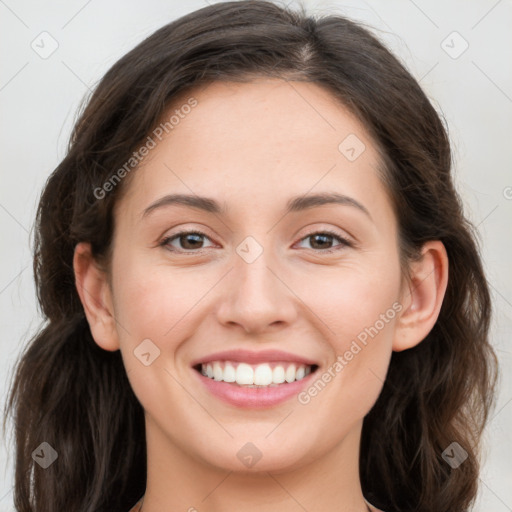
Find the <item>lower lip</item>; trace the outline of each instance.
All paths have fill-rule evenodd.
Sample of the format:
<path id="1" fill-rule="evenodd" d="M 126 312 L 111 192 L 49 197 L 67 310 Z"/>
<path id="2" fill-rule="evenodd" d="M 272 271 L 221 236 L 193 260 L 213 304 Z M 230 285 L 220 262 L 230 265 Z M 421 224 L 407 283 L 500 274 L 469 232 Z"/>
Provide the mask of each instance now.
<path id="1" fill-rule="evenodd" d="M 301 380 L 290 383 L 284 383 L 274 387 L 258 388 L 250 388 L 215 380 L 204 376 L 198 371 L 193 368 L 193 372 L 198 376 L 200 380 L 211 393 L 223 401 L 230 404 L 238 407 L 253 408 L 261 408 L 270 407 L 282 403 L 298 394 L 311 380 L 316 371 L 310 373 Z"/>

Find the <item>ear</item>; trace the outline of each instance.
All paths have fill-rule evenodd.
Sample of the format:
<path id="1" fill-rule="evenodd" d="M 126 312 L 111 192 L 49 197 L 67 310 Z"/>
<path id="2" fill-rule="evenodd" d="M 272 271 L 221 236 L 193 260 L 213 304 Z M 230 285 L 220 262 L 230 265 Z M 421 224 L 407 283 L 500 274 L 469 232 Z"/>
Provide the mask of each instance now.
<path id="1" fill-rule="evenodd" d="M 402 291 L 401 304 L 405 307 L 397 320 L 393 345 L 393 351 L 402 351 L 414 347 L 422 341 L 432 329 L 437 321 L 445 294 L 448 280 L 448 257 L 444 246 L 441 241 L 431 241 L 424 244 L 421 253 L 421 258 L 411 264 L 411 278 Z"/>
<path id="2" fill-rule="evenodd" d="M 110 288 L 105 271 L 101 270 L 92 255 L 90 243 L 80 242 L 75 248 L 73 262 L 75 277 L 75 284 L 89 324 L 93 338 L 98 345 L 105 350 L 114 351 L 120 348 L 116 325 Z"/>

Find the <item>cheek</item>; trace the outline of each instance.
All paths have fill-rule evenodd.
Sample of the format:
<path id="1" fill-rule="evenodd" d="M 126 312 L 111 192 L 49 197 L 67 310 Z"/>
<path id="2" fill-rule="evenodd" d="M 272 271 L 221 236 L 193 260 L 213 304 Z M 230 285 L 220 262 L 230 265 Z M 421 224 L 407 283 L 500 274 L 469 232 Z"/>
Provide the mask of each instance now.
<path id="1" fill-rule="evenodd" d="M 325 326 L 325 337 L 329 344 L 330 359 L 327 370 L 316 378 L 328 383 L 326 387 L 330 388 L 329 396 L 341 417 L 349 411 L 356 417 L 364 416 L 372 406 L 380 393 L 391 357 L 396 318 L 402 306 L 397 301 L 399 294 L 399 271 L 374 267 L 360 273 L 352 269 L 336 273 L 325 287 L 317 287 L 315 295 L 309 294 L 311 310 L 320 312 L 320 317 Z M 322 390 L 322 382 L 317 387 Z"/>
<path id="2" fill-rule="evenodd" d="M 116 316 L 123 360 L 133 390 L 145 409 L 157 415 L 159 410 L 172 396 L 175 403 L 184 400 L 188 408 L 195 406 L 178 383 L 182 376 L 176 373 L 175 361 L 180 345 L 193 335 L 198 323 L 194 315 L 198 310 L 199 302 L 208 290 L 208 280 L 199 280 L 196 273 L 173 273 L 158 266 L 152 267 L 132 264 L 126 259 L 118 268 L 125 272 L 119 272 L 119 279 L 114 283 Z M 144 359 L 146 352 L 150 355 Z"/>
<path id="3" fill-rule="evenodd" d="M 321 317 L 328 329 L 331 343 L 338 353 L 343 352 L 349 348 L 351 341 L 358 338 L 363 343 L 369 335 L 367 329 L 371 330 L 373 339 L 382 333 L 381 339 L 392 333 L 393 321 L 396 315 L 396 305 L 393 307 L 399 296 L 399 285 L 400 277 L 399 272 L 394 269 L 385 269 L 374 266 L 370 268 L 347 268 L 331 274 L 327 280 L 317 282 L 314 293 L 305 291 L 308 295 L 313 310 L 319 312 Z M 376 327 L 378 334 L 376 334 L 372 326 Z"/>
<path id="4" fill-rule="evenodd" d="M 142 257 L 126 257 L 118 259 L 117 275 L 114 281 L 115 312 L 123 357 L 127 371 L 139 370 L 141 363 L 137 358 L 137 352 L 143 341 L 159 355 L 150 366 L 154 369 L 166 368 L 172 371 L 176 370 L 181 345 L 187 346 L 186 341 L 192 337 L 205 317 L 205 305 L 209 297 L 209 293 L 219 281 L 219 276 L 213 272 L 209 272 L 192 267 L 179 269 L 160 264 L 150 264 Z"/>
<path id="5" fill-rule="evenodd" d="M 199 299 L 200 291 L 192 281 L 198 280 L 188 273 L 188 278 L 177 273 L 172 275 L 161 266 L 144 264 L 144 258 L 134 254 L 118 257 L 115 263 L 117 272 L 114 276 L 114 304 L 116 319 L 122 347 L 125 351 L 132 350 L 145 339 L 150 339 L 161 351 L 175 336 L 175 331 L 182 328 L 187 313 Z"/>

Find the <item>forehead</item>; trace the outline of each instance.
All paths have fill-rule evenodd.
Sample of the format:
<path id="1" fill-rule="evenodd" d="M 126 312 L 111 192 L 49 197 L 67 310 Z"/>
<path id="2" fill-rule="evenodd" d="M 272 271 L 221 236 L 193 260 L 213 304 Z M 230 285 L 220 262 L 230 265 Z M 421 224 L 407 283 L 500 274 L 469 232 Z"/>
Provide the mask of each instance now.
<path id="1" fill-rule="evenodd" d="M 231 82 L 216 82 L 184 92 L 177 96 L 161 120 L 159 130 L 150 135 L 156 144 L 134 174 L 128 191 L 133 208 L 139 215 L 148 202 L 169 191 L 227 198 L 260 198 L 258 207 L 274 204 L 282 197 L 336 189 L 342 193 L 346 191 L 363 196 L 371 202 L 384 191 L 378 179 L 379 157 L 375 146 L 363 125 L 329 92 L 317 84 L 304 82 L 288 82 L 276 79 L 262 79 L 247 83 Z"/>
<path id="2" fill-rule="evenodd" d="M 198 129 L 207 131 L 211 140 L 227 136 L 226 142 L 239 140 L 243 140 L 247 146 L 254 146 L 258 140 L 267 145 L 267 151 L 272 150 L 283 143 L 293 144 L 303 142 L 305 138 L 312 146 L 323 142 L 325 147 L 331 146 L 348 130 L 359 133 L 363 139 L 367 136 L 365 128 L 332 93 L 315 83 L 260 78 L 252 82 L 214 82 L 180 94 L 174 100 L 171 106 L 161 120 L 165 123 L 174 113 L 189 110 L 171 131 L 175 137 L 187 138 L 197 133 Z M 188 109 L 187 104 L 193 98 L 197 104 L 193 109 Z"/>

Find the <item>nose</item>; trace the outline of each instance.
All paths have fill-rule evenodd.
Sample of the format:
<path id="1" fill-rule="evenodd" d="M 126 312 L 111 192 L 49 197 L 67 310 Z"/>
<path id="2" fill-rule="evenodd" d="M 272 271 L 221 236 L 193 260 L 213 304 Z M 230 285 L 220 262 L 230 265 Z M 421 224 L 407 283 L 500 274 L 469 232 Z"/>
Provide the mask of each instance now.
<path id="1" fill-rule="evenodd" d="M 286 277 L 275 259 L 270 257 L 270 249 L 262 252 L 254 261 L 250 262 L 237 254 L 234 255 L 234 267 L 227 277 L 228 285 L 223 288 L 217 310 L 218 320 L 227 327 L 237 326 L 244 329 L 247 334 L 257 334 L 285 328 L 293 323 L 297 315 L 297 298 L 290 286 L 286 281 Z"/>

